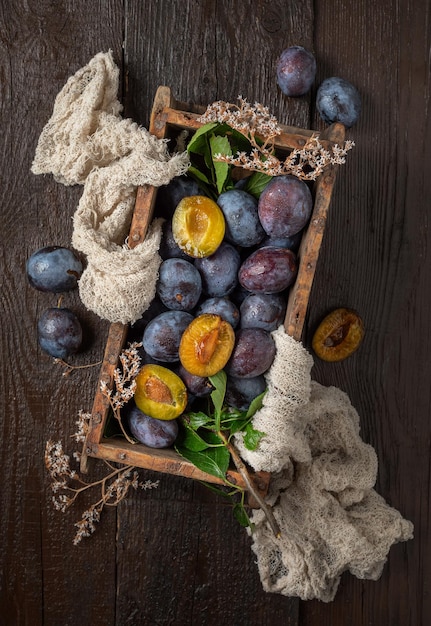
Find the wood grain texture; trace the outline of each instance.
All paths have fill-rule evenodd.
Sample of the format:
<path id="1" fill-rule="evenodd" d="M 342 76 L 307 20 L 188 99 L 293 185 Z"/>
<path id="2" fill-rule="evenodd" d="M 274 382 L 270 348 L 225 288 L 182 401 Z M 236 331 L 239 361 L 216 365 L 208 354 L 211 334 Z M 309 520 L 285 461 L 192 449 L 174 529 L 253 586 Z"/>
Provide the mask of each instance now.
<path id="1" fill-rule="evenodd" d="M 136 626 L 265 625 L 336 626 L 426 625 L 431 621 L 430 485 L 430 308 L 429 214 L 431 202 L 429 113 L 431 18 L 428 0 L 333 0 L 306 1 L 230 0 L 109 0 L 90 4 L 82 0 L 3 0 L 0 6 L 0 198 L 1 222 L 0 271 L 1 412 L 0 463 L 2 467 L 0 565 L 0 624 L 7 626 Z M 380 461 L 377 491 L 415 525 L 415 540 L 393 547 L 379 582 L 360 581 L 345 572 L 333 603 L 303 602 L 262 591 L 249 539 L 217 496 L 190 480 L 142 472 L 141 478 L 161 479 L 158 489 L 134 493 L 116 510 L 106 510 L 94 536 L 73 547 L 74 524 L 96 496 L 88 493 L 64 515 L 54 510 L 43 460 L 46 439 L 61 439 L 69 452 L 75 448 L 70 439 L 79 409 L 90 410 L 98 374 L 97 368 L 82 370 L 67 378 L 36 346 L 35 324 L 43 308 L 56 305 L 57 297 L 32 291 L 25 278 L 25 260 L 42 245 L 70 243 L 73 215 L 83 189 L 59 186 L 50 176 L 35 177 L 29 172 L 38 137 L 51 113 L 54 99 L 68 78 L 98 52 L 112 49 L 122 77 L 120 95 L 126 114 L 147 127 L 156 86 L 166 83 L 179 100 L 205 105 L 218 98 L 234 100 L 238 95 L 265 103 L 283 124 L 324 129 L 314 108 L 316 87 L 323 78 L 337 74 L 353 82 L 361 92 L 364 107 L 358 124 L 347 133 L 357 143 L 338 178 L 317 269 L 306 328 L 306 343 L 323 315 L 336 306 L 355 307 L 363 317 L 367 332 L 360 350 L 342 364 L 315 363 L 313 377 L 346 390 L 361 416 L 362 437 L 375 447 Z M 282 48 L 298 43 L 316 52 L 319 76 L 310 95 L 299 99 L 285 99 L 275 85 L 275 61 Z M 108 325 L 83 309 L 76 292 L 65 300 L 82 317 L 86 332 L 86 350 L 75 362 L 90 363 L 102 358 Z M 105 474 L 102 462 L 90 462 L 89 477 L 95 479 Z"/>
<path id="2" fill-rule="evenodd" d="M 334 3 L 324 1 L 317 3 L 315 21 L 315 45 L 320 63 L 319 78 L 336 74 L 353 82 L 362 93 L 363 109 L 359 123 L 347 133 L 356 143 L 343 176 L 339 178 L 313 290 L 310 309 L 310 338 L 317 322 L 332 308 L 349 304 L 363 316 L 366 329 L 365 341 L 358 353 L 340 366 L 316 362 L 313 375 L 323 384 L 335 384 L 348 392 L 361 417 L 362 437 L 375 447 L 379 460 L 377 491 L 415 525 L 415 540 L 392 548 L 381 578 L 378 582 L 361 582 L 345 574 L 335 601 L 323 609 L 320 603 L 302 603 L 300 621 L 308 625 L 323 624 L 426 624 L 431 616 L 430 597 L 425 591 L 429 575 L 430 537 L 429 518 L 430 430 L 426 424 L 430 409 L 430 326 L 429 322 L 431 266 L 427 254 L 427 227 L 431 194 L 430 180 L 424 173 L 429 161 L 430 125 L 426 111 L 429 106 L 431 29 L 429 2 L 391 1 L 376 4 L 365 0 L 353 6 L 346 2 Z"/>
<path id="3" fill-rule="evenodd" d="M 93 13 L 94 24 L 90 38 L 86 26 L 88 19 L 83 3 L 19 2 L 1 2 L 1 117 L 2 139 L 1 162 L 2 260 L 0 309 L 2 358 L 1 465 L 4 478 L 1 497 L 2 520 L 0 622 L 8 626 L 76 623 L 112 623 L 115 610 L 115 550 L 106 551 L 106 544 L 115 545 L 115 516 L 108 515 L 93 546 L 91 558 L 83 548 L 73 549 L 74 523 L 89 503 L 88 498 L 65 517 L 53 510 L 43 455 L 47 438 L 61 439 L 68 448 L 79 409 L 86 408 L 93 394 L 96 372 L 88 369 L 65 380 L 60 368 L 37 348 L 36 320 L 46 307 L 56 305 L 58 296 L 36 292 L 30 288 L 25 277 L 25 261 L 32 252 L 45 245 L 69 245 L 72 228 L 72 217 L 82 189 L 66 189 L 48 177 L 34 177 L 30 171 L 38 136 L 51 114 L 55 97 L 70 75 L 102 48 L 121 50 L 121 3 L 107 2 Z M 62 302 L 82 316 L 87 350 L 79 362 L 91 362 L 97 359 L 104 342 L 103 323 L 84 311 L 77 294 L 71 293 Z M 83 602 L 83 589 L 92 590 L 92 602 Z M 102 571 L 112 583 L 106 586 L 102 581 Z"/>

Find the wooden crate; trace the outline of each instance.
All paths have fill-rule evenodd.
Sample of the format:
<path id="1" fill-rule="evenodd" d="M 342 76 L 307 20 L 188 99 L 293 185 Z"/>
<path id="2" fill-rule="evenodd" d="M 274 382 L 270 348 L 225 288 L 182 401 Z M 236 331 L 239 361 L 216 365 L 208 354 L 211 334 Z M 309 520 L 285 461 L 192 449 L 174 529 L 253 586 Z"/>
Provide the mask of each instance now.
<path id="1" fill-rule="evenodd" d="M 88 457 L 92 457 L 217 484 L 222 484 L 222 480 L 214 476 L 204 473 L 171 449 L 153 449 L 140 444 L 131 444 L 124 439 L 103 437 L 110 410 L 109 402 L 99 387 L 103 380 L 111 389 L 113 385 L 113 373 L 118 364 L 119 356 L 125 344 L 129 326 L 114 322 L 110 327 L 94 400 L 90 429 L 83 451 L 81 469 L 86 472 Z M 325 227 L 327 215 L 336 175 L 336 166 L 328 166 L 313 185 L 313 212 L 308 226 L 303 235 L 298 255 L 299 267 L 295 282 L 290 289 L 284 326 L 287 333 L 297 340 L 301 340 L 310 293 Z M 196 120 L 204 109 L 197 107 L 189 111 L 184 104 L 174 101 L 169 87 L 159 87 L 154 100 L 149 129 L 157 138 L 165 138 L 182 129 L 195 131 L 202 125 Z M 312 135 L 317 136 L 325 147 L 343 143 L 345 134 L 344 125 L 334 124 L 321 133 L 294 127 L 282 126 L 282 131 L 275 144 L 276 149 L 287 151 L 297 148 L 301 149 Z M 133 247 L 144 241 L 153 213 L 157 189 L 151 186 L 138 187 L 134 213 L 129 236 L 129 246 Z M 258 490 L 264 494 L 267 490 L 269 482 L 269 473 L 249 471 Z M 245 488 L 244 480 L 237 470 L 233 468 L 227 473 L 229 481 Z"/>

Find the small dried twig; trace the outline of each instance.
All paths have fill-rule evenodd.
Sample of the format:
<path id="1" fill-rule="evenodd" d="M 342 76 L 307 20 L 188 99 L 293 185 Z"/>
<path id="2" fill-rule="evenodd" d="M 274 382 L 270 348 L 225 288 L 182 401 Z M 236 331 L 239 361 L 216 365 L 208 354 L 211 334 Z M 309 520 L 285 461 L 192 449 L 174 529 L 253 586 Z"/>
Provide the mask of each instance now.
<path id="1" fill-rule="evenodd" d="M 335 143 L 329 150 L 324 148 L 316 135 L 309 138 L 302 149 L 295 149 L 283 160 L 278 158 L 274 151 L 275 139 L 282 131 L 275 117 L 270 114 L 267 108 L 258 103 L 251 105 L 243 98 L 238 96 L 239 105 L 218 101 L 210 105 L 204 114 L 198 118 L 200 122 L 205 123 L 214 122 L 225 123 L 248 138 L 251 145 L 251 152 L 239 152 L 235 155 L 215 154 L 214 160 L 223 162 L 249 170 L 262 172 L 270 176 L 277 176 L 289 174 L 294 175 L 303 180 L 315 180 L 323 171 L 326 166 L 344 164 L 347 152 L 353 148 L 354 142 L 350 140 L 346 141 L 342 147 Z"/>
<path id="2" fill-rule="evenodd" d="M 259 505 L 265 515 L 274 534 L 278 539 L 281 535 L 281 531 L 279 526 L 270 507 L 261 496 L 249 474 L 248 470 L 235 447 L 222 430 L 217 433 L 222 440 L 224 444 L 227 448 L 235 465 L 245 482 L 247 490 L 254 498 Z"/>
<path id="3" fill-rule="evenodd" d="M 76 523 L 77 531 L 73 542 L 76 546 L 83 538 L 91 535 L 95 530 L 95 525 L 99 520 L 104 506 L 116 506 L 126 497 L 131 487 L 136 490 L 140 488 L 145 490 L 158 487 L 159 482 L 145 481 L 140 483 L 138 472 L 131 466 L 116 468 L 107 462 L 110 472 L 101 479 L 88 483 L 83 480 L 75 470 L 71 469 L 70 458 L 64 451 L 60 441 L 56 442 L 51 440 L 46 443 L 45 456 L 45 464 L 51 478 L 51 488 L 53 492 L 52 502 L 57 510 L 64 512 L 75 502 L 80 493 L 95 488 L 99 487 L 101 495 L 98 500 L 83 512 L 81 520 Z M 88 414 L 80 413 L 79 428 L 76 438 L 78 442 L 85 434 L 81 428 L 83 421 Z"/>
<path id="4" fill-rule="evenodd" d="M 76 365 L 72 365 L 60 358 L 54 358 L 54 363 L 62 366 L 66 369 L 61 376 L 65 377 L 69 376 L 73 371 L 81 369 L 85 369 L 96 366 L 101 365 L 102 361 L 98 361 L 93 363 L 88 364 Z"/>

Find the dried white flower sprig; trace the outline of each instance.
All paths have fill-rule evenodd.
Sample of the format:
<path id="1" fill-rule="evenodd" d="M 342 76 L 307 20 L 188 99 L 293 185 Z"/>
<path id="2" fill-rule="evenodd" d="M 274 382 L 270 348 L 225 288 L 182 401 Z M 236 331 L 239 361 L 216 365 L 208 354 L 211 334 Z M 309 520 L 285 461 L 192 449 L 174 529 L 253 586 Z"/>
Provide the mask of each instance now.
<path id="1" fill-rule="evenodd" d="M 115 385 L 114 389 L 110 389 L 104 380 L 101 382 L 100 387 L 101 391 L 109 400 L 113 413 L 119 424 L 122 432 L 126 439 L 131 443 L 136 443 L 136 441 L 130 438 L 123 426 L 121 416 L 121 410 L 125 404 L 133 398 L 136 387 L 136 383 L 135 379 L 141 367 L 141 360 L 138 351 L 142 344 L 135 341 L 121 351 L 119 358 L 121 366 L 114 370 L 113 377 Z"/>
<path id="2" fill-rule="evenodd" d="M 277 119 L 270 113 L 268 108 L 257 102 L 252 106 L 243 96 L 238 96 L 238 105 L 222 101 L 217 101 L 209 105 L 204 114 L 199 117 L 198 121 L 204 124 L 214 122 L 221 123 L 225 123 L 250 139 L 254 141 L 256 135 L 260 135 L 272 146 L 276 136 L 280 135 L 282 130 L 278 123 Z"/>
<path id="3" fill-rule="evenodd" d="M 268 108 L 258 103 L 251 105 L 244 97 L 238 96 L 238 105 L 221 101 L 215 102 L 208 106 L 204 114 L 197 119 L 204 124 L 213 122 L 224 123 L 247 137 L 251 145 L 251 152 L 239 152 L 235 155 L 214 154 L 214 160 L 223 162 L 249 170 L 262 172 L 270 176 L 277 176 L 289 174 L 294 175 L 303 180 L 315 180 L 323 171 L 327 165 L 344 165 L 347 152 L 353 148 L 354 142 L 350 140 L 346 141 L 343 146 L 335 144 L 327 151 L 316 136 L 311 136 L 302 149 L 295 149 L 284 159 L 280 159 L 274 154 L 275 138 L 281 134 L 282 130 L 274 116 L 270 114 Z"/>
<path id="4" fill-rule="evenodd" d="M 75 525 L 77 529 L 73 542 L 76 546 L 85 537 L 90 536 L 96 529 L 95 525 L 100 519 L 101 513 L 105 506 L 117 506 L 127 495 L 131 488 L 137 490 L 138 488 L 146 490 L 156 488 L 160 482 L 147 480 L 140 483 L 138 473 L 133 466 L 123 466 L 118 468 L 105 461 L 110 470 L 108 474 L 101 479 L 91 482 L 84 481 L 75 470 L 71 468 L 69 455 L 64 452 L 62 443 L 49 440 L 46 445 L 45 454 L 45 464 L 51 479 L 51 489 L 53 493 L 52 499 L 55 509 L 64 512 L 73 504 L 81 493 L 90 489 L 100 488 L 100 496 L 96 502 L 83 512 L 81 519 Z M 90 414 L 79 412 L 78 431 L 74 436 L 78 442 L 85 439 Z"/>

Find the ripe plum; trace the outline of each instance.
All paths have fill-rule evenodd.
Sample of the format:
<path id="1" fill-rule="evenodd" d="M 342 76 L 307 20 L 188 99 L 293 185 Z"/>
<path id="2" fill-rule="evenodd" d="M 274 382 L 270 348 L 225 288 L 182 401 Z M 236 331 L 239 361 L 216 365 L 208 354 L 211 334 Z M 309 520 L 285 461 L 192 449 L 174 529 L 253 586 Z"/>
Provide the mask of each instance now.
<path id="1" fill-rule="evenodd" d="M 248 247 L 256 245 L 262 240 L 265 234 L 259 219 L 257 208 L 257 200 L 250 194 L 245 191 L 238 189 L 231 189 L 221 194 L 218 198 L 217 203 L 223 212 L 226 224 L 225 240 L 231 243 L 244 247 Z"/>
<path id="2" fill-rule="evenodd" d="M 212 376 L 222 369 L 226 364 L 232 352 L 235 341 L 235 334 L 230 324 L 217 315 L 207 313 L 196 317 L 189 325 L 182 335 L 179 350 L 179 355 L 182 366 L 193 375 L 204 377 Z"/>
<path id="3" fill-rule="evenodd" d="M 189 261 L 182 259 L 172 258 L 163 261 L 160 267 L 158 281 L 156 287 L 157 294 L 164 305 L 171 310 L 191 311 L 196 305 L 201 295 L 202 287 L 201 275 L 194 265 Z"/>
<path id="4" fill-rule="evenodd" d="M 26 269 L 29 282 L 31 286 L 41 291 L 59 293 L 69 291 L 76 288 L 83 269 L 82 263 L 72 250 L 68 248 L 56 246 L 48 246 L 35 251 L 28 259 L 26 265 Z"/>
<path id="5" fill-rule="evenodd" d="M 285 238 L 295 235 L 305 226 L 311 215 L 313 202 L 310 190 L 305 182 L 292 175 L 274 177 L 264 189 L 259 199 L 258 208 L 259 218 L 265 231 L 269 236 Z"/>
<path id="6" fill-rule="evenodd" d="M 186 197 L 182 199 L 175 210 L 172 220 L 172 230 L 175 241 L 182 250 L 191 257 L 200 258 L 209 256 L 215 252 L 221 243 L 225 234 L 225 220 L 222 211 L 216 202 L 205 196 L 198 195 Z"/>
<path id="7" fill-rule="evenodd" d="M 219 316 L 230 324 L 234 329 L 238 325 L 240 314 L 236 305 L 226 297 L 218 297 L 214 298 L 210 298 L 202 302 L 196 311 L 196 316 L 206 313 L 211 313 Z"/>
<path id="8" fill-rule="evenodd" d="M 236 336 L 235 345 L 228 363 L 226 367 L 226 373 L 230 376 L 240 378 L 252 378 L 260 375 L 267 371 L 271 365 L 274 359 L 276 350 L 274 340 L 270 333 L 260 328 L 248 328 L 236 330 Z"/>
<path id="9" fill-rule="evenodd" d="M 240 310 L 241 317 L 240 324 L 240 328 L 261 328 L 270 332 L 278 328 L 283 321 L 286 308 L 286 301 L 280 294 L 271 294 L 257 293 L 248 295 L 241 305 Z"/>
<path id="10" fill-rule="evenodd" d="M 63 359 L 77 352 L 81 346 L 82 340 L 82 328 L 78 318 L 72 311 L 66 308 L 54 307 L 46 310 L 39 319 L 37 327 L 39 345 L 45 352 L 54 357 Z"/>
<path id="11" fill-rule="evenodd" d="M 151 417 L 164 420 L 176 419 L 184 410 L 187 404 L 187 391 L 184 383 L 181 379 L 172 369 L 156 364 L 146 364 L 140 370 L 135 379 L 136 387 L 134 395 L 134 400 L 137 407 L 142 411 Z"/>
<path id="12" fill-rule="evenodd" d="M 265 391 L 266 387 L 266 382 L 263 374 L 252 378 L 239 378 L 231 376 L 227 377 L 226 396 L 225 398 L 228 405 L 236 408 L 241 411 L 247 411 L 252 400 Z"/>
<path id="13" fill-rule="evenodd" d="M 340 122 L 349 128 L 357 122 L 361 111 L 361 99 L 358 91 L 350 82 L 338 77 L 331 77 L 324 80 L 318 88 L 316 96 L 316 107 L 322 119 L 329 124 L 336 122 Z"/>
<path id="14" fill-rule="evenodd" d="M 182 335 L 184 331 L 194 318 L 190 313 L 183 311 L 170 310 L 162 313 L 149 322 L 144 331 L 142 341 L 145 352 L 151 357 L 158 361 L 165 362 L 174 362 L 179 360 L 179 347 Z"/>
<path id="15" fill-rule="evenodd" d="M 203 292 L 209 297 L 222 297 L 231 293 L 237 284 L 238 280 L 237 276 L 241 261 L 238 251 L 230 244 L 226 242 L 222 242 L 216 252 L 210 256 L 195 260 L 195 266 L 199 271 L 201 275 Z"/>
<path id="16" fill-rule="evenodd" d="M 152 448 L 166 448 L 172 446 L 178 435 L 179 428 L 177 420 L 162 420 L 146 415 L 135 406 L 126 412 L 125 421 L 128 425 L 131 433 L 138 441 Z"/>
<path id="17" fill-rule="evenodd" d="M 240 284 L 251 292 L 264 293 L 278 293 L 290 286 L 296 276 L 297 268 L 297 263 L 296 256 L 291 250 L 283 248 L 267 247 L 262 247 L 253 252 L 243 263 L 240 268 L 238 274 Z"/>
<path id="18" fill-rule="evenodd" d="M 277 61 L 276 66 L 277 83 L 284 94 L 290 97 L 297 97 L 306 94 L 310 89 L 315 79 L 316 71 L 316 60 L 312 53 L 301 46 L 292 46 L 282 51 Z"/>
<path id="19" fill-rule="evenodd" d="M 183 381 L 186 386 L 188 390 L 193 396 L 198 397 L 204 397 L 209 395 L 212 391 L 213 387 L 208 378 L 209 377 L 205 377 L 194 375 L 189 372 L 180 364 L 178 370 L 178 374 Z"/>
<path id="20" fill-rule="evenodd" d="M 275 237 L 267 236 L 263 239 L 261 243 L 262 247 L 265 246 L 270 246 L 274 247 L 287 248 L 295 252 L 298 251 L 302 238 L 302 230 L 297 233 L 289 237 Z"/>
<path id="21" fill-rule="evenodd" d="M 362 320 L 356 311 L 346 308 L 339 308 L 332 311 L 322 320 L 314 334 L 312 341 L 312 347 L 317 356 L 324 361 L 334 362 L 341 361 L 353 354 L 359 348 L 364 336 L 364 325 Z"/>

